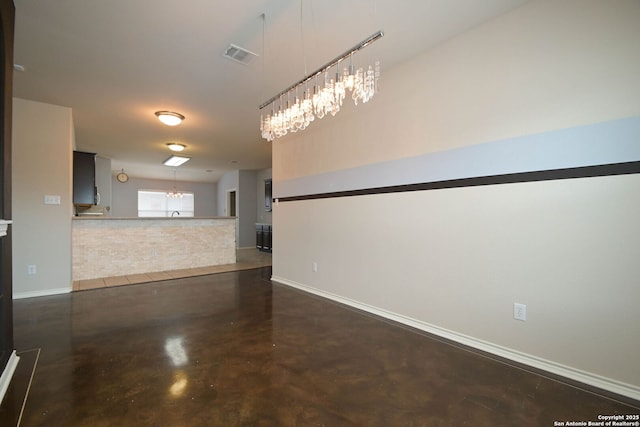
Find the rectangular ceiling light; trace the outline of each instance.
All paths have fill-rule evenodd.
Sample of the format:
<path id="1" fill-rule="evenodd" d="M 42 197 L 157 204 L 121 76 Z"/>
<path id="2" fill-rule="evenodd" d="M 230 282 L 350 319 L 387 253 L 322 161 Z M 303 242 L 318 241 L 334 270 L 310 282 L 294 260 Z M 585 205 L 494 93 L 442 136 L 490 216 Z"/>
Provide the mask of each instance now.
<path id="1" fill-rule="evenodd" d="M 248 50 L 234 44 L 230 44 L 224 52 L 223 56 L 227 58 L 245 65 L 248 65 L 252 60 L 258 56 L 258 55 Z"/>
<path id="2" fill-rule="evenodd" d="M 185 163 L 190 160 L 190 157 L 174 155 L 173 155 L 163 162 L 164 165 L 169 166 L 176 167 L 181 165 Z"/>

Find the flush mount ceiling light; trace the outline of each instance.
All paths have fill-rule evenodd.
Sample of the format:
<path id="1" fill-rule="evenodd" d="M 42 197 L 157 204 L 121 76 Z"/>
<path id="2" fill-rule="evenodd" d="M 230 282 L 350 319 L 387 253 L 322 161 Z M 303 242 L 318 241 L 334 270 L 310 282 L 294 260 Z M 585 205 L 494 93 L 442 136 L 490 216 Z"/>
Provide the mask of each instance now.
<path id="1" fill-rule="evenodd" d="M 240 63 L 244 65 L 248 65 L 254 58 L 258 57 L 258 55 L 248 50 L 234 44 L 230 44 L 225 51 L 223 55 L 224 57 Z"/>
<path id="2" fill-rule="evenodd" d="M 168 148 L 172 151 L 176 152 L 180 152 L 184 150 L 186 147 L 186 145 L 178 143 L 172 142 L 174 143 L 168 143 L 166 144 Z"/>
<path id="3" fill-rule="evenodd" d="M 174 167 L 180 166 L 190 160 L 190 157 L 174 155 L 173 155 L 163 162 L 164 165 Z"/>
<path id="4" fill-rule="evenodd" d="M 168 126 L 176 126 L 180 124 L 186 117 L 176 112 L 166 111 L 156 111 L 155 114 L 161 122 Z"/>

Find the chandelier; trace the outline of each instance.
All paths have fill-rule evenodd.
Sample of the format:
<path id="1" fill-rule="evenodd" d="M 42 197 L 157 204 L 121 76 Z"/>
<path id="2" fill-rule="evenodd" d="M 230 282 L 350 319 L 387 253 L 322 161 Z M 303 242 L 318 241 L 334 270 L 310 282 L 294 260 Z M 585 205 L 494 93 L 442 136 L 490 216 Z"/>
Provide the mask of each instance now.
<path id="1" fill-rule="evenodd" d="M 166 192 L 166 197 L 169 198 L 183 198 L 184 196 L 183 192 L 178 192 L 176 189 L 176 172 L 175 168 L 173 172 L 174 176 L 174 182 L 173 191 Z"/>
<path id="2" fill-rule="evenodd" d="M 184 196 L 184 194 L 180 192 L 178 192 L 174 189 L 173 191 L 169 192 L 166 193 L 166 197 L 169 198 L 183 198 Z"/>
<path id="3" fill-rule="evenodd" d="M 380 74 L 380 64 L 377 60 L 365 70 L 361 67 L 356 70 L 353 64 L 354 54 L 365 47 L 383 36 L 382 30 L 374 34 L 317 70 L 265 102 L 259 106 L 260 111 L 269 106 L 269 112 L 261 114 L 260 128 L 262 137 L 268 141 L 272 141 L 289 133 L 305 129 L 316 118 L 321 119 L 330 113 L 334 117 L 339 111 L 348 92 L 356 105 L 360 102 L 366 103 L 375 95 Z M 349 58 L 349 65 L 341 68 L 342 61 Z M 335 78 L 330 74 L 331 68 L 335 68 Z"/>

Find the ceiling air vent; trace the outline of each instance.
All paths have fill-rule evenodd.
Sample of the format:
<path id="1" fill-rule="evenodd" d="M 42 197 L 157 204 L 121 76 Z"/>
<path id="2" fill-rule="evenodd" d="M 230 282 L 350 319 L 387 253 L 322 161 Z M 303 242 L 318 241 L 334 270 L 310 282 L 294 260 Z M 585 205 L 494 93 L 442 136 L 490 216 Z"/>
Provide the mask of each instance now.
<path id="1" fill-rule="evenodd" d="M 238 46 L 230 44 L 225 51 L 223 56 L 227 58 L 245 65 L 248 65 L 254 58 L 258 56 L 258 55 L 252 52 Z"/>

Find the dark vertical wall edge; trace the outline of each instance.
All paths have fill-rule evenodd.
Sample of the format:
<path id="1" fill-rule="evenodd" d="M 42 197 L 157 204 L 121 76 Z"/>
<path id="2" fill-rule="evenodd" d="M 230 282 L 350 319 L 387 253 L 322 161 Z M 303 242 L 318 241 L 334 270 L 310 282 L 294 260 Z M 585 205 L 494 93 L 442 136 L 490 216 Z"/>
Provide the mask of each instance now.
<path id="1" fill-rule="evenodd" d="M 2 128 L 0 133 L 1 173 L 0 192 L 0 214 L 2 219 L 11 219 L 11 201 L 12 197 L 11 188 L 11 178 L 12 172 L 11 165 L 12 111 L 13 49 L 15 8 L 12 0 L 0 0 L 0 28 L 2 65 L 1 69 L 2 89 L 2 101 L 0 115 L 0 124 Z M 6 236 L 0 238 L 0 270 L 2 293 L 0 316 L 0 332 L 2 336 L 2 358 L 0 362 L 0 372 L 4 371 L 4 369 L 13 349 L 12 276 L 12 251 L 11 234 L 12 226 L 8 226 Z"/>

